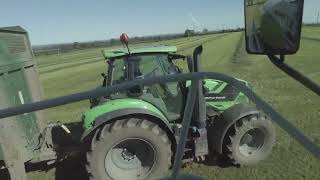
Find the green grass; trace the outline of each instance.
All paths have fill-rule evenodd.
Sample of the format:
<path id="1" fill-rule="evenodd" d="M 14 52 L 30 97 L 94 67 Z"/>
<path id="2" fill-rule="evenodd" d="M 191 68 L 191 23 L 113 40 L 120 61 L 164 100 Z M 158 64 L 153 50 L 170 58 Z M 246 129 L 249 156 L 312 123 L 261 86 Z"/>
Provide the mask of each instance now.
<path id="1" fill-rule="evenodd" d="M 242 33 L 232 33 L 230 34 L 195 37 L 173 40 L 156 42 L 155 44 L 166 44 L 177 45 L 180 53 L 185 54 L 191 54 L 193 47 L 202 42 L 204 47 L 203 58 L 203 70 L 213 72 L 219 72 L 234 76 L 249 81 L 255 92 L 263 98 L 285 117 L 320 145 L 320 134 L 319 130 L 320 124 L 320 101 L 319 97 L 308 90 L 298 83 L 275 68 L 268 60 L 265 56 L 248 55 L 245 51 Z M 193 164 L 183 170 L 186 172 L 197 174 L 212 179 L 316 179 L 320 177 L 320 163 L 287 134 L 278 127 L 277 130 L 277 141 L 272 154 L 267 160 L 254 167 L 229 168 L 211 167 L 197 164 Z M 40 56 L 36 58 L 39 64 L 40 78 L 45 92 L 46 98 L 50 98 L 83 91 L 93 89 L 101 84 L 101 78 L 100 73 L 105 71 L 105 64 L 100 53 L 100 49 L 91 49 L 89 50 L 81 50 L 59 55 Z M 320 28 L 308 28 L 303 29 L 303 37 L 309 37 L 302 39 L 300 52 L 295 55 L 287 57 L 287 62 L 320 84 L 320 42 L 309 38 L 314 38 L 319 37 Z M 87 109 L 89 105 L 88 100 L 74 104 L 46 110 L 49 121 L 74 122 L 79 121 L 82 113 Z M 55 169 L 48 172 L 34 172 L 28 174 L 28 178 L 36 180 L 44 179 L 49 180 L 54 179 Z M 77 169 L 72 169 L 67 172 L 78 174 Z"/>
<path id="2" fill-rule="evenodd" d="M 253 87 L 255 92 L 264 99 L 286 118 L 310 137 L 320 146 L 320 134 L 319 130 L 320 124 L 318 120 L 320 115 L 320 101 L 319 97 L 275 68 L 265 56 L 255 56 L 246 54 L 242 38 L 242 44 L 236 53 L 237 55 L 228 60 L 218 62 L 217 66 L 215 62 L 211 64 L 212 60 L 209 58 L 204 58 L 204 64 L 208 64 L 206 70 L 224 73 L 249 81 Z M 301 146 L 286 133 L 277 127 L 277 142 L 270 158 L 253 168 L 229 168 L 207 167 L 195 164 L 186 170 L 208 177 L 210 179 L 317 179 L 320 175 L 320 163 Z M 287 62 L 294 67 L 295 67 L 318 83 L 320 83 L 320 64 L 319 60 L 320 54 L 320 42 L 303 39 L 301 42 L 301 48 L 298 54 L 292 56 L 288 56 Z M 320 28 L 319 29 L 313 33 L 320 33 Z M 304 35 L 309 36 L 304 30 Z"/>
<path id="3" fill-rule="evenodd" d="M 320 42 L 320 34 L 319 27 L 305 27 L 304 29 L 303 27 L 302 36 L 304 38 L 309 38 L 318 39 Z"/>

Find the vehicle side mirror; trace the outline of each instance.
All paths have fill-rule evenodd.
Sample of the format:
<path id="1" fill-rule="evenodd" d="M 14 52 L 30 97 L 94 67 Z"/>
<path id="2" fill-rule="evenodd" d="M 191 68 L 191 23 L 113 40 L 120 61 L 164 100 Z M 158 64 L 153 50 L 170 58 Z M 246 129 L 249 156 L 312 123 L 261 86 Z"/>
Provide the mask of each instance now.
<path id="1" fill-rule="evenodd" d="M 299 50 L 301 32 L 303 11 L 304 0 L 245 0 L 245 22 L 246 30 L 245 34 L 246 40 L 246 49 L 248 53 L 253 54 L 282 55 L 291 54 L 295 53 Z"/>

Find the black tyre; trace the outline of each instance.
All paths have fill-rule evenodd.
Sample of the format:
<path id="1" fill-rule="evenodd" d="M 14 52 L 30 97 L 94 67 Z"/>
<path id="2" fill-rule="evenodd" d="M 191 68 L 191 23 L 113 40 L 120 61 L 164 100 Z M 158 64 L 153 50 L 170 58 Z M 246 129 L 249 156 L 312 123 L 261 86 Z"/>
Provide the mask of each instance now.
<path id="1" fill-rule="evenodd" d="M 275 130 L 270 120 L 263 116 L 255 115 L 250 115 L 252 116 L 245 117 L 241 119 L 235 123 L 233 128 L 229 129 L 227 136 L 225 138 L 224 148 L 225 152 L 230 159 L 234 164 L 247 165 L 247 166 L 254 165 L 268 157 L 268 155 L 272 152 L 272 148 L 275 142 Z"/>
<path id="2" fill-rule="evenodd" d="M 156 179 L 165 176 L 170 168 L 172 152 L 171 149 L 171 143 L 165 131 L 164 131 L 157 125 L 146 120 L 132 118 L 124 120 L 119 120 L 111 124 L 106 125 L 98 131 L 96 133 L 92 140 L 91 151 L 87 152 L 87 169 L 90 179 L 99 180 L 123 180 L 131 179 L 129 180 L 142 179 Z"/>

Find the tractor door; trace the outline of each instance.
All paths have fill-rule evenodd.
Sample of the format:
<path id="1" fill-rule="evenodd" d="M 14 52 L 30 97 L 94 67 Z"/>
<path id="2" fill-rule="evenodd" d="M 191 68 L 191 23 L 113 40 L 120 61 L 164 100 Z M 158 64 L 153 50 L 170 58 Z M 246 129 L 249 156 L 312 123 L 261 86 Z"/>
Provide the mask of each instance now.
<path id="1" fill-rule="evenodd" d="M 174 68 L 173 64 L 168 62 L 168 54 L 146 54 L 144 55 L 137 55 L 128 57 L 123 57 L 120 59 L 116 59 L 113 64 L 114 69 L 113 72 L 112 84 L 118 84 L 130 80 L 141 79 L 172 74 L 177 73 Z M 133 98 L 138 98 L 148 102 L 152 104 L 161 110 L 167 117 L 171 121 L 175 120 L 180 119 L 181 115 L 181 111 L 183 107 L 183 100 L 178 82 L 173 82 L 175 83 L 158 84 L 143 87 L 143 92 L 139 95 Z M 113 94 L 111 98 L 119 98 L 128 97 L 126 92 L 121 93 Z"/>
<path id="2" fill-rule="evenodd" d="M 179 119 L 181 115 L 182 103 L 182 98 L 178 82 L 172 82 L 174 83 L 158 84 L 152 85 L 144 88 L 143 96 L 139 97 L 153 104 L 163 111 L 166 115 L 168 117 L 169 121 L 173 121 Z M 156 76 L 163 76 L 175 73 L 171 67 L 169 67 L 169 64 L 163 64 L 168 61 L 168 56 L 165 54 L 153 54 L 151 55 L 144 55 L 139 57 L 142 58 L 138 61 L 135 61 L 135 65 L 134 72 L 135 79 L 148 78 Z"/>
<path id="3" fill-rule="evenodd" d="M 172 119 L 176 120 L 181 118 L 181 115 L 183 111 L 184 107 L 184 100 L 180 84 L 179 82 L 170 82 L 172 83 L 160 84 L 164 90 L 165 94 L 165 95 L 163 99 L 167 107 L 167 109 Z M 168 60 L 168 56 L 167 55 L 157 56 L 158 62 L 162 68 L 163 74 L 164 75 L 171 75 L 179 73 L 176 68 L 176 67 L 173 63 Z"/>

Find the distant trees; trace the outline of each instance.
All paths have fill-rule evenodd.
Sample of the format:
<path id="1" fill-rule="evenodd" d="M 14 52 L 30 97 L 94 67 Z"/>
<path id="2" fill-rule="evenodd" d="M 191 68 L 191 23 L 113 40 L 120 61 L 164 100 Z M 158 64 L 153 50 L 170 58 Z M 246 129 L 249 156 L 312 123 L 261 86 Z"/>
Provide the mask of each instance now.
<path id="1" fill-rule="evenodd" d="M 116 39 L 112 39 L 114 38 L 110 39 L 110 45 L 114 45 L 116 41 Z"/>
<path id="2" fill-rule="evenodd" d="M 73 45 L 73 49 L 79 49 L 80 47 L 80 43 L 78 42 L 74 42 Z"/>
<path id="3" fill-rule="evenodd" d="M 195 31 L 194 30 L 186 29 L 184 35 L 186 37 L 192 36 L 195 35 Z"/>
<path id="4" fill-rule="evenodd" d="M 307 26 L 316 27 L 320 27 L 320 24 L 318 23 L 305 23 L 302 25 Z"/>
<path id="5" fill-rule="evenodd" d="M 139 37 L 136 36 L 132 39 L 134 39 L 134 41 L 139 41 Z"/>
<path id="6" fill-rule="evenodd" d="M 34 51 L 35 55 L 39 54 L 60 52 L 61 53 L 70 51 L 76 49 L 97 48 L 106 48 L 111 46 L 120 45 L 121 43 L 118 39 L 112 38 L 113 39 L 96 41 L 82 42 L 77 42 L 61 44 L 49 45 L 45 45 L 40 47 L 34 48 Z M 195 32 L 195 30 L 190 29 L 186 29 L 185 31 L 181 33 L 171 34 L 166 34 L 147 36 L 136 36 L 131 38 L 130 43 L 133 44 L 137 44 L 147 42 L 154 42 L 158 41 L 174 39 L 183 37 L 198 36 L 209 34 L 225 33 L 230 32 L 237 32 L 242 31 L 245 29 L 243 28 L 238 27 L 233 29 L 230 28 L 228 29 L 212 31 L 205 28 L 201 31 L 197 32 Z M 313 26 L 317 26 L 314 23 Z"/>
<path id="7" fill-rule="evenodd" d="M 98 41 L 93 41 L 92 43 L 92 47 L 99 47 L 99 45 Z"/>
<path id="8" fill-rule="evenodd" d="M 203 33 L 208 33 L 208 29 L 206 28 L 204 28 L 202 32 Z"/>

